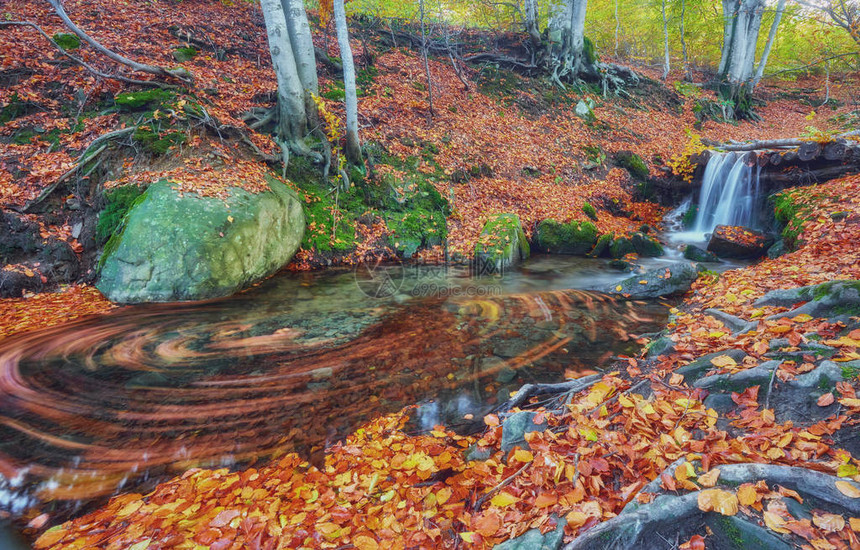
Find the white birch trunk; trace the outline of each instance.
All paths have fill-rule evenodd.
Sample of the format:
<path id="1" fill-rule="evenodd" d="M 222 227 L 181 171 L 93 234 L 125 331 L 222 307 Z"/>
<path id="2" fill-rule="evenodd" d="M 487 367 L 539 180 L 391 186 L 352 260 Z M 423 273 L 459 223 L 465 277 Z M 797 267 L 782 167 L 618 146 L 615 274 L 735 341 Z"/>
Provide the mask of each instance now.
<path id="1" fill-rule="evenodd" d="M 767 41 L 761 58 L 758 64 L 752 83 L 753 88 L 758 84 L 763 77 L 764 71 L 777 34 L 777 31 L 781 21 L 785 8 L 786 0 L 779 0 L 776 10 L 775 17 L 770 29 Z"/>
<path id="2" fill-rule="evenodd" d="M 721 58 L 718 70 L 718 74 L 722 77 L 728 73 L 729 60 L 731 55 L 733 40 L 733 32 L 735 28 L 734 24 L 736 19 L 741 0 L 722 0 L 723 15 L 724 21 L 724 29 L 723 44 L 721 52 Z"/>
<path id="3" fill-rule="evenodd" d="M 334 0 L 333 7 L 337 37 L 342 60 L 345 91 L 346 123 L 346 155 L 348 160 L 353 163 L 359 163 L 362 157 L 359 136 L 357 96 L 354 61 L 350 44 L 344 4 L 344 0 Z"/>
<path id="4" fill-rule="evenodd" d="M 662 0 L 661 9 L 663 25 L 664 45 L 664 57 L 663 80 L 666 80 L 671 70 L 670 65 L 669 33 L 668 32 L 668 21 L 666 11 L 666 0 Z"/>
<path id="5" fill-rule="evenodd" d="M 307 131 L 307 117 L 305 107 L 305 97 L 292 48 L 283 7 L 280 0 L 260 0 L 266 27 L 270 52 L 278 86 L 279 133 L 297 153 L 305 153 L 306 149 L 301 141 Z"/>
<path id="6" fill-rule="evenodd" d="M 532 41 L 535 46 L 539 46 L 541 41 L 538 27 L 537 4 L 537 0 L 524 0 L 524 11 L 523 15 L 524 21 L 524 26 Z"/>
<path id="7" fill-rule="evenodd" d="M 300 80 L 309 100 L 311 94 L 318 95 L 319 91 L 315 53 L 311 31 L 304 5 L 303 0 L 281 0 L 286 18 L 290 40 L 297 67 Z"/>

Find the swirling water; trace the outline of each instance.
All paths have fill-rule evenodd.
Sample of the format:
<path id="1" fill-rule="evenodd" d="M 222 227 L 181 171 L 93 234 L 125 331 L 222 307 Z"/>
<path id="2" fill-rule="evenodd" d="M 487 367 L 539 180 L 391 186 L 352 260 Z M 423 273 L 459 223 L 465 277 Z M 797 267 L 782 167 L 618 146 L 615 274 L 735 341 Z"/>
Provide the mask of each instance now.
<path id="1" fill-rule="evenodd" d="M 372 418 L 417 403 L 413 429 L 427 429 L 438 423 L 455 425 L 471 414 L 477 423 L 487 410 L 525 382 L 563 380 L 566 371 L 606 367 L 611 355 L 634 352 L 638 347 L 631 335 L 658 330 L 666 323 L 666 304 L 621 301 L 578 289 L 626 277 L 606 269 L 600 260 L 543 257 L 504 277 L 474 279 L 460 271 L 435 268 L 389 269 L 400 291 L 382 298 L 369 298 L 358 286 L 352 272 L 284 274 L 236 297 L 203 303 L 137 306 L 0 341 L 0 514 L 20 518 L 46 511 L 54 523 L 123 490 L 144 491 L 155 483 L 194 466 L 246 464 L 294 451 L 316 459 L 325 447 Z"/>

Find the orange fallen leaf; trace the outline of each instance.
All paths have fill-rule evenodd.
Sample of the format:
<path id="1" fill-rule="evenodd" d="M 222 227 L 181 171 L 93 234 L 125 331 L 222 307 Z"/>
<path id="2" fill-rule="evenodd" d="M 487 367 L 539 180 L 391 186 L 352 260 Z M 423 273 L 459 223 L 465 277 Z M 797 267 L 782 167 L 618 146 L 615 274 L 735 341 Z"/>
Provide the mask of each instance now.
<path id="1" fill-rule="evenodd" d="M 738 513 L 738 498 L 734 493 L 719 489 L 707 489 L 700 492 L 698 496 L 698 506 L 700 510 L 707 512 L 714 511 L 727 516 L 732 516 Z"/>

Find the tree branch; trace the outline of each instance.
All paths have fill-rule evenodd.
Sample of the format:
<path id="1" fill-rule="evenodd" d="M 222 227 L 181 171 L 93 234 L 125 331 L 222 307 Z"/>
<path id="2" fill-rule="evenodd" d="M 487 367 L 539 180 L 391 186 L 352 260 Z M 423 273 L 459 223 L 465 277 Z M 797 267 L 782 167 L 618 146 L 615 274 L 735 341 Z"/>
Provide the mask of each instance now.
<path id="1" fill-rule="evenodd" d="M 97 51 L 108 57 L 116 62 L 127 66 L 138 72 L 143 72 L 164 77 L 171 77 L 187 83 L 191 82 L 193 79 L 192 75 L 186 70 L 181 68 L 175 69 L 166 69 L 162 67 L 140 63 L 125 57 L 108 49 L 91 37 L 71 20 L 58 0 L 47 0 L 68 29 Z"/>

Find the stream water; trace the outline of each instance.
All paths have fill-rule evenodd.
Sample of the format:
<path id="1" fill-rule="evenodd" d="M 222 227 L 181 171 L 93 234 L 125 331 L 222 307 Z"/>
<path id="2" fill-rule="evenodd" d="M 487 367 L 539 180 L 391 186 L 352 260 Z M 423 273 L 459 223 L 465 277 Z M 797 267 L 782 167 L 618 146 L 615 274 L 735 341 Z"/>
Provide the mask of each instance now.
<path id="1" fill-rule="evenodd" d="M 471 278 L 465 269 L 391 266 L 379 269 L 396 288 L 376 299 L 367 279 L 348 271 L 281 275 L 239 296 L 205 303 L 137 306 L 0 341 L 0 514 L 14 519 L 35 509 L 50 514 L 52 524 L 123 490 L 141 491 L 192 466 L 246 464 L 292 450 L 317 460 L 324 448 L 373 417 L 418 403 L 410 429 L 425 430 L 438 423 L 464 427 L 469 413 L 479 423 L 484 413 L 524 383 L 560 381 L 573 371 L 606 367 L 613 355 L 634 353 L 638 348 L 632 335 L 660 330 L 667 319 L 666 304 L 619 301 L 581 289 L 630 276 L 607 268 L 604 261 L 566 257 L 537 257 L 503 277 Z"/>

